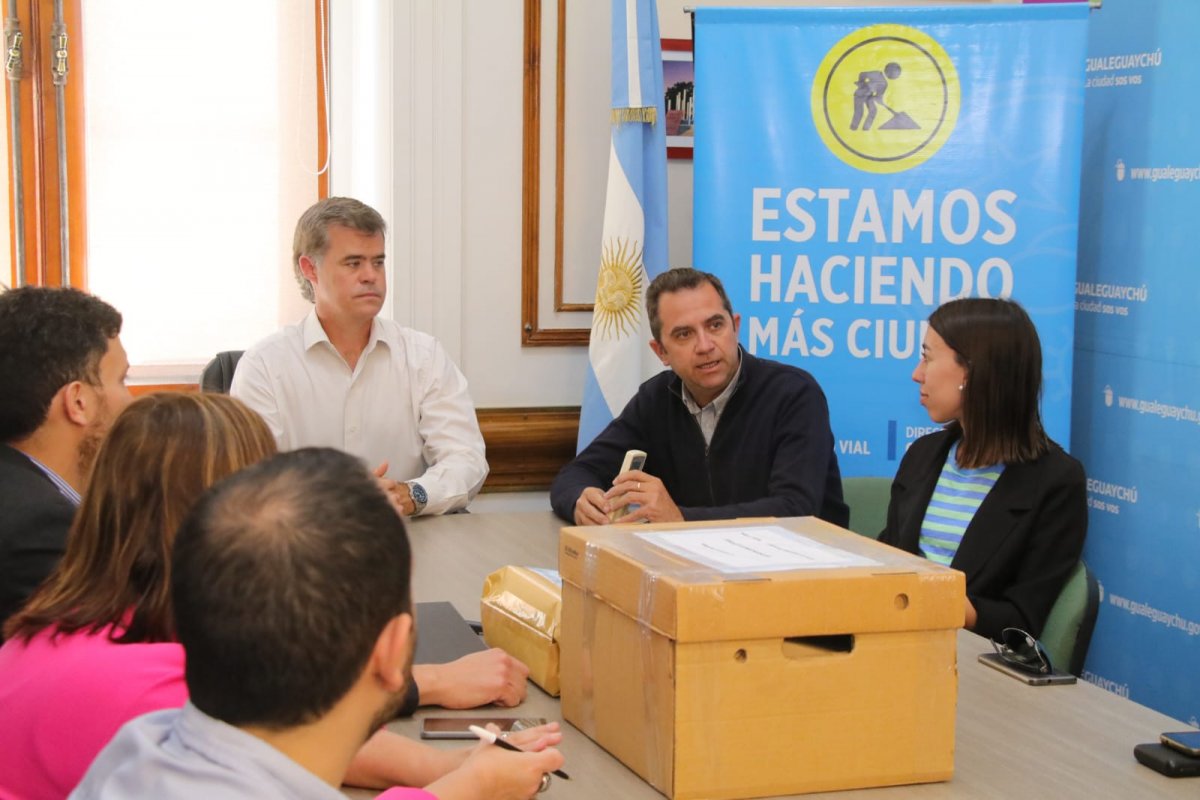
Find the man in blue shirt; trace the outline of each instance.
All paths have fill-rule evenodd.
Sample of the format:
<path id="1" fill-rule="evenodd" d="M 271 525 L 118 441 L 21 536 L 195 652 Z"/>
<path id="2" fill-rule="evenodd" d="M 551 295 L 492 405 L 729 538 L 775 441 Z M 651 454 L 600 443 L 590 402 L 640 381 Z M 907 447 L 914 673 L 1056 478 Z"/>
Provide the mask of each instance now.
<path id="1" fill-rule="evenodd" d="M 171 584 L 178 638 L 186 653 L 186 678 L 191 701 L 183 708 L 151 713 L 127 723 L 95 760 L 72 798 L 305 798 L 337 800 L 352 758 L 399 704 L 410 673 L 416 632 L 410 593 L 411 557 L 404 522 L 357 458 L 331 449 L 308 448 L 281 454 L 222 481 L 202 499 L 179 528 L 172 553 Z M 548 725 L 521 742 L 530 753 L 480 746 L 434 765 L 436 752 L 412 742 L 412 757 L 429 762 L 429 790 L 392 789 L 380 796 L 393 800 L 503 800 L 532 797 L 562 763 L 564 757 L 552 747 L 562 736 Z"/>

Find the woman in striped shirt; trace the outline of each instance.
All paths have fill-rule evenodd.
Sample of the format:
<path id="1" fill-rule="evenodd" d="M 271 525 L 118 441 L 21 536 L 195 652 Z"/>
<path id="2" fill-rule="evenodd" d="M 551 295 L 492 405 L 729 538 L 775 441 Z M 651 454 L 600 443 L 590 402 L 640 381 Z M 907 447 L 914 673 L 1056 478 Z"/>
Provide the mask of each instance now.
<path id="1" fill-rule="evenodd" d="M 1088 524 L 1083 466 L 1047 437 L 1039 413 L 1043 361 L 1037 332 L 1025 311 L 1013 301 L 971 298 L 947 302 L 931 315 L 919 362 L 911 377 L 920 385 L 920 399 L 933 421 L 945 425 L 945 429 L 914 441 L 901 462 L 892 487 L 886 527 L 879 540 L 966 573 L 965 628 L 996 639 L 1005 627 L 1017 627 L 1038 637 L 1054 601 L 1081 554 Z"/>

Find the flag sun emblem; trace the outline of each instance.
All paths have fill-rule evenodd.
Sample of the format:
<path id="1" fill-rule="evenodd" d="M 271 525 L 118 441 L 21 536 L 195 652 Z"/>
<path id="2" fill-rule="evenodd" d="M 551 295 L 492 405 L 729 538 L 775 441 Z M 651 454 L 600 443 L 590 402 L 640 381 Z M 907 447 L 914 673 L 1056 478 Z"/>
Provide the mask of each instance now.
<path id="1" fill-rule="evenodd" d="M 598 280 L 594 309 L 595 320 L 594 329 L 602 334 L 603 338 L 622 337 L 632 333 L 638 324 L 643 282 L 643 266 L 641 260 L 641 249 L 636 243 L 628 240 L 614 239 L 604 245 Z"/>

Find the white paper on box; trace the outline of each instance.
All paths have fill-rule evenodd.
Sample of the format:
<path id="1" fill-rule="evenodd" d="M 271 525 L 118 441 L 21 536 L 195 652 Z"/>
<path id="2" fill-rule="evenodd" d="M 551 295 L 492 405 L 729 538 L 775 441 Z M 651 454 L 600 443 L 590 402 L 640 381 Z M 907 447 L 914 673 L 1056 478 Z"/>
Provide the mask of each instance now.
<path id="1" fill-rule="evenodd" d="M 689 529 L 681 531 L 656 531 L 638 532 L 637 536 L 648 543 L 723 573 L 735 573 L 876 566 L 881 562 L 824 544 L 779 526 L 727 527 Z"/>

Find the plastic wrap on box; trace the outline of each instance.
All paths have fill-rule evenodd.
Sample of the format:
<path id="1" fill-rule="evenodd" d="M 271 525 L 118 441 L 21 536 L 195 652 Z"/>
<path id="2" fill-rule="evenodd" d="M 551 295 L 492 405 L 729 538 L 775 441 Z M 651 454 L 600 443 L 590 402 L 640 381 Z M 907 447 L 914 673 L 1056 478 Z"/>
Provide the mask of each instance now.
<path id="1" fill-rule="evenodd" d="M 514 566 L 505 566 L 489 575 L 484 583 L 481 601 L 481 619 L 485 641 L 489 647 L 499 647 L 529 666 L 531 679 L 551 696 L 558 696 L 560 691 L 558 634 L 561 618 L 561 582 L 556 571 Z"/>

